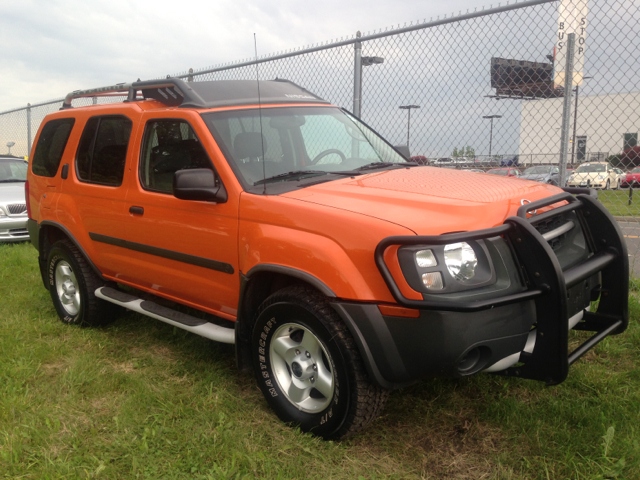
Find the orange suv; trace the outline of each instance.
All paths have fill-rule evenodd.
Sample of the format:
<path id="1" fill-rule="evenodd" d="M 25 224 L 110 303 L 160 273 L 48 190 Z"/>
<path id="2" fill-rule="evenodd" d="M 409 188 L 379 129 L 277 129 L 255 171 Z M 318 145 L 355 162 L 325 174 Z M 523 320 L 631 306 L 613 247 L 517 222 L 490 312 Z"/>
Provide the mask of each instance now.
<path id="1" fill-rule="evenodd" d="M 26 186 L 30 240 L 38 250 L 41 276 L 63 323 L 98 326 L 114 320 L 124 307 L 213 340 L 235 344 L 238 368 L 253 371 L 268 403 L 281 419 L 328 439 L 338 439 L 362 429 L 380 413 L 390 389 L 437 376 L 461 377 L 483 372 L 534 379 L 557 385 L 567 377 L 569 365 L 608 335 L 623 332 L 628 324 L 628 262 L 625 244 L 616 222 L 588 190 L 570 190 L 533 182 L 424 166 L 407 162 L 390 144 L 354 116 L 289 81 L 235 81 L 186 83 L 176 78 L 69 93 L 61 110 L 46 117 L 38 132 Z M 72 99 L 126 92 L 125 102 L 72 108 Z M 595 331 L 592 338 L 572 353 L 568 353 L 568 331 L 572 328 Z M 599 299 L 597 311 L 589 311 L 591 302 Z"/>

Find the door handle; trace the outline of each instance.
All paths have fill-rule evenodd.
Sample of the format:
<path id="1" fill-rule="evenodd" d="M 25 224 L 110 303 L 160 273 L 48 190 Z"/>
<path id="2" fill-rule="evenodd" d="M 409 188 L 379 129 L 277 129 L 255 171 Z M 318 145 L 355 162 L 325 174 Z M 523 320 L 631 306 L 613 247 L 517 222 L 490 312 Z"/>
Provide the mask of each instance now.
<path id="1" fill-rule="evenodd" d="M 142 215 L 143 215 L 144 211 L 144 208 L 139 206 L 132 206 L 129 208 L 129 212 L 133 214 Z"/>

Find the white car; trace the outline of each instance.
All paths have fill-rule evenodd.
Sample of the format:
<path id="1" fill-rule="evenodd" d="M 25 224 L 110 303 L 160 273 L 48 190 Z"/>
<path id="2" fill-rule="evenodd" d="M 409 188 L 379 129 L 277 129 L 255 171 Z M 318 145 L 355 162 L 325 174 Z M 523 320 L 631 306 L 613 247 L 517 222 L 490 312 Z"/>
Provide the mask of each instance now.
<path id="1" fill-rule="evenodd" d="M 617 189 L 619 185 L 619 178 L 613 167 L 607 162 L 590 162 L 581 164 L 569 178 L 567 182 L 567 187 L 593 188 L 597 189 L 608 190 L 612 188 Z"/>
<path id="2" fill-rule="evenodd" d="M 27 229 L 27 211 L 25 197 L 25 185 L 28 163 L 21 158 L 16 157 L 2 156 L 0 159 L 0 243 L 9 242 L 28 241 L 29 237 Z"/>

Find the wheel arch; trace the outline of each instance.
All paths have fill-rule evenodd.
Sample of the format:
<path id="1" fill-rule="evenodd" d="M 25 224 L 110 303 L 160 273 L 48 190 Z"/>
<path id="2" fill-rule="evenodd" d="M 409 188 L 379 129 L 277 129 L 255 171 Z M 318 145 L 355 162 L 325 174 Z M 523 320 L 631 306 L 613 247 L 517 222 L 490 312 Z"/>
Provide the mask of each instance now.
<path id="1" fill-rule="evenodd" d="M 69 240 L 76 246 L 92 269 L 97 276 L 106 282 L 102 274 L 92 261 L 78 241 L 67 228 L 57 222 L 49 221 L 44 221 L 39 224 L 38 248 L 39 254 L 38 258 L 40 270 L 44 286 L 48 289 L 48 283 L 46 275 L 46 262 L 52 245 L 61 240 Z"/>
<path id="2" fill-rule="evenodd" d="M 250 340 L 256 312 L 264 300 L 277 291 L 294 284 L 304 284 L 318 291 L 328 298 L 336 298 L 335 293 L 322 281 L 310 274 L 290 267 L 272 264 L 259 264 L 250 269 L 246 274 L 240 272 L 240 292 L 237 318 L 235 328 L 236 361 L 238 369 L 242 371 L 247 371 L 251 370 Z"/>

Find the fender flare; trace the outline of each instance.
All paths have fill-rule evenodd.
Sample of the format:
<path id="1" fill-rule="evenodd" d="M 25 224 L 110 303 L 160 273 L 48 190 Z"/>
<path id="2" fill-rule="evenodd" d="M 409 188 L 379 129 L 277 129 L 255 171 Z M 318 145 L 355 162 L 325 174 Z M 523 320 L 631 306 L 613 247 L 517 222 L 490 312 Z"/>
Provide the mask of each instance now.
<path id="1" fill-rule="evenodd" d="M 62 231 L 66 236 L 80 251 L 92 269 L 98 276 L 101 279 L 106 282 L 107 281 L 88 255 L 85 250 L 68 229 L 61 224 L 49 220 L 45 220 L 38 225 L 40 230 L 39 235 L 41 238 L 42 232 L 42 227 L 46 226 L 50 226 L 58 229 Z M 39 237 L 39 241 L 42 240 Z"/>

